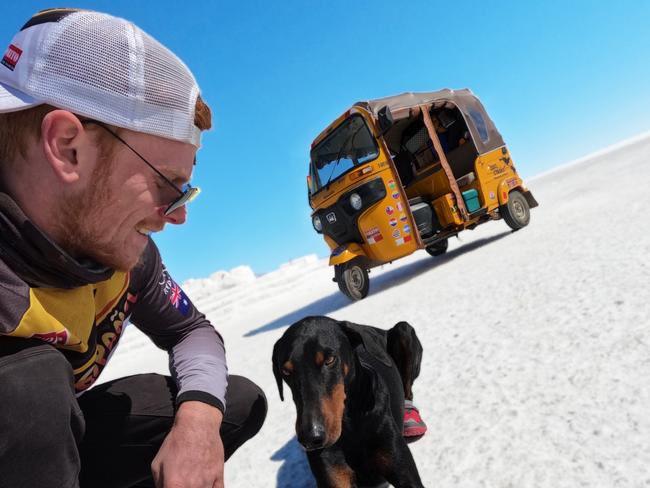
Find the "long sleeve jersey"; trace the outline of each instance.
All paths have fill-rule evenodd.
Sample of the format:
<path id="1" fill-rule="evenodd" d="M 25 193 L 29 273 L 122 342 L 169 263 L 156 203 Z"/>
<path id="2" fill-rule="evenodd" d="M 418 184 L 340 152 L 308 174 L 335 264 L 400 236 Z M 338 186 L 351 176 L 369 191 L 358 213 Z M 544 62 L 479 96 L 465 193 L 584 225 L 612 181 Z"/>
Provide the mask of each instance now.
<path id="1" fill-rule="evenodd" d="M 57 261 L 74 267 L 80 263 L 68 256 L 41 234 L 32 250 L 39 258 L 34 262 L 21 245 L 25 234 L 25 221 L 15 226 L 16 219 L 8 219 L 5 207 L 0 218 L 0 339 L 4 336 L 38 339 L 52 345 L 61 351 L 72 365 L 76 391 L 81 393 L 92 385 L 106 365 L 122 334 L 127 319 L 150 337 L 155 344 L 169 353 L 171 373 L 179 388 L 177 402 L 199 400 L 224 410 L 227 372 L 223 340 L 203 314 L 199 313 L 177 283 L 171 277 L 163 265 L 159 252 L 151 239 L 138 265 L 129 272 L 107 272 L 85 284 L 74 276 L 73 287 L 38 286 L 27 282 L 37 282 L 40 258 L 47 264 Z M 62 277 L 55 269 L 43 269 L 43 275 Z M 29 241 L 35 242 L 31 234 Z"/>

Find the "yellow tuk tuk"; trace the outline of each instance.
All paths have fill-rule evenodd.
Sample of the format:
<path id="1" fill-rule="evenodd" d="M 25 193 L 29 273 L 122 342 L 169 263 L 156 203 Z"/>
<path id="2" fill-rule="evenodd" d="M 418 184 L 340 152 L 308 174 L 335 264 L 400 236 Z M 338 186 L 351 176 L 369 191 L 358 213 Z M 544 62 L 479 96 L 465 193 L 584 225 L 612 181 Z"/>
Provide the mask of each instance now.
<path id="1" fill-rule="evenodd" d="M 311 147 L 308 186 L 313 226 L 324 238 L 331 251 L 330 262 L 335 268 L 334 279 L 342 292 L 352 300 L 364 299 L 369 289 L 368 269 L 401 258 L 421 248 L 436 257 L 446 252 L 449 238 L 490 220 L 502 219 L 515 231 L 529 224 L 531 208 L 539 205 L 518 174 L 503 140 L 478 98 L 469 89 L 455 90 L 444 89 L 436 92 L 411 93 L 356 103 L 316 137 Z"/>

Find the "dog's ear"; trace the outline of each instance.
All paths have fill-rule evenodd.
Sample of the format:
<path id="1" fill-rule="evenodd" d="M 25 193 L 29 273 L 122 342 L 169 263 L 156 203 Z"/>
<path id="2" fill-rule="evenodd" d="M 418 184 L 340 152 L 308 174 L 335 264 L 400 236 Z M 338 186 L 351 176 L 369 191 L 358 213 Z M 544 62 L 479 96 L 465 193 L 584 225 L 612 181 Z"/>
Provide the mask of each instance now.
<path id="1" fill-rule="evenodd" d="M 347 321 L 339 321 L 339 325 L 341 329 L 347 337 L 353 349 L 360 344 L 364 343 L 363 337 L 360 328 L 359 324 L 354 324 Z"/>
<path id="2" fill-rule="evenodd" d="M 272 359 L 273 371 L 276 381 L 281 401 L 284 401 L 283 392 L 283 380 L 280 365 L 280 344 L 283 339 L 279 339 L 274 345 Z"/>
<path id="3" fill-rule="evenodd" d="M 393 366 L 393 362 L 387 352 L 385 334 L 379 329 L 373 327 L 356 324 L 345 321 L 339 321 L 339 325 L 350 341 L 353 348 L 362 343 L 367 351 L 371 353 L 375 358 L 387 366 Z"/>

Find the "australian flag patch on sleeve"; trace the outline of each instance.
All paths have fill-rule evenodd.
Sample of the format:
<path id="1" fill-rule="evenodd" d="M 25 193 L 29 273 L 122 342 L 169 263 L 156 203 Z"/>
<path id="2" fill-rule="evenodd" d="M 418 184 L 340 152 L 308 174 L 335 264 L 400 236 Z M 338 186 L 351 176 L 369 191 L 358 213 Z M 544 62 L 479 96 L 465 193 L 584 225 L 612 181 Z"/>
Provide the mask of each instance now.
<path id="1" fill-rule="evenodd" d="M 189 308 L 189 301 L 187 297 L 178 284 L 174 282 L 170 292 L 169 299 L 173 306 L 180 311 L 183 316 L 187 315 Z"/>
<path id="2" fill-rule="evenodd" d="M 163 271 L 161 283 L 160 283 L 163 288 L 163 292 L 174 308 L 176 308 L 183 316 L 187 315 L 190 309 L 190 303 L 189 299 L 178 284 L 173 280 L 165 269 Z"/>

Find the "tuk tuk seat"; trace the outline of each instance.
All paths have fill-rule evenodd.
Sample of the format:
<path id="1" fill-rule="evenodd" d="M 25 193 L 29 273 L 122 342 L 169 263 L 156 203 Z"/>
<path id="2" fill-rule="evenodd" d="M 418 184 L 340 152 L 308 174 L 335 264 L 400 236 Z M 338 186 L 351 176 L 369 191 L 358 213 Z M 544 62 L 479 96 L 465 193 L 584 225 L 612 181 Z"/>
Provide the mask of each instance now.
<path id="1" fill-rule="evenodd" d="M 475 169 L 475 164 L 478 153 L 473 143 L 468 141 L 450 151 L 446 156 L 447 160 L 452 171 L 457 180 L 465 177 L 469 173 L 473 173 Z"/>
<path id="2" fill-rule="evenodd" d="M 414 175 L 410 159 L 406 153 L 403 151 L 392 157 L 397 171 L 403 186 L 406 187 L 413 181 Z"/>

